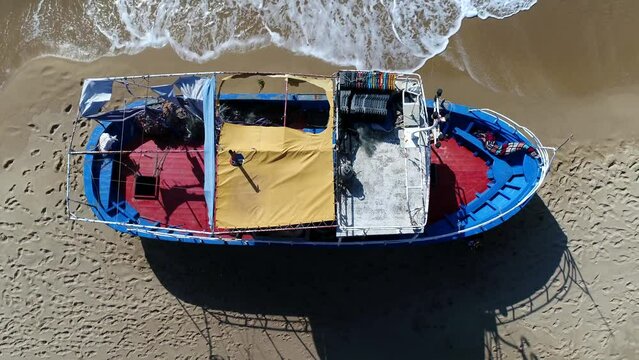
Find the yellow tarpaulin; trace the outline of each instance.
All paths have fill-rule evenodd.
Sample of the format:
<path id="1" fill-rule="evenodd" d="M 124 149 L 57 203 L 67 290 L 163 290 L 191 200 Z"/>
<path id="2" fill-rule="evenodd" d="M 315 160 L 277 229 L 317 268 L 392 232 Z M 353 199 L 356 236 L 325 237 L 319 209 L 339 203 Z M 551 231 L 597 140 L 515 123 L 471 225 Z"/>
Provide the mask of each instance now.
<path id="1" fill-rule="evenodd" d="M 305 133 L 299 130 L 285 127 L 269 127 L 240 125 L 225 123 L 222 128 L 218 145 L 215 220 L 215 228 L 232 229 L 249 229 L 333 221 L 335 217 L 332 137 L 333 91 L 331 78 L 288 77 L 308 82 L 325 89 L 330 107 L 327 129 L 318 134 Z M 231 166 L 229 150 L 241 153 L 246 159 L 241 167 Z"/>

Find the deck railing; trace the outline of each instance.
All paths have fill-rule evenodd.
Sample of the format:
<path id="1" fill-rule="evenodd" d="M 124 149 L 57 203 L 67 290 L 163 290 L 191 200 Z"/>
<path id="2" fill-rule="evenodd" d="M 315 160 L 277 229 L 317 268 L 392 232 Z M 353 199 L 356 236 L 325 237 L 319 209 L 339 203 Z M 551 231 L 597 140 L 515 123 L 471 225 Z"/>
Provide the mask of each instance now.
<path id="1" fill-rule="evenodd" d="M 526 137 L 536 148 L 540 156 L 541 171 L 538 181 L 530 191 L 515 205 L 495 218 L 465 229 L 436 236 L 425 236 L 418 234 L 408 239 L 400 240 L 378 240 L 335 242 L 301 242 L 293 240 L 250 240 L 217 238 L 213 231 L 200 231 L 185 229 L 107 221 L 99 219 L 85 217 L 78 214 L 71 208 L 70 204 L 79 201 L 71 199 L 72 177 L 72 159 L 76 156 L 83 155 L 90 151 L 77 151 L 72 148 L 75 137 L 80 114 L 75 122 L 67 151 L 66 192 L 66 210 L 71 220 L 122 226 L 129 231 L 140 233 L 145 233 L 152 236 L 173 237 L 178 241 L 190 240 L 194 242 L 204 242 L 208 240 L 222 240 L 229 243 L 245 243 L 250 242 L 257 243 L 286 244 L 290 245 L 299 244 L 323 246 L 340 245 L 372 245 L 383 246 L 404 243 L 411 243 L 425 241 L 436 241 L 485 227 L 515 211 L 523 206 L 535 193 L 539 189 L 549 172 L 558 148 L 544 146 L 539 139 L 530 130 L 504 115 L 490 109 L 471 109 L 470 113 L 483 113 L 504 122 Z M 147 79 L 161 77 L 189 75 L 186 72 L 176 74 L 166 74 L 135 76 L 109 77 L 103 80 L 122 80 Z M 223 72 L 202 72 L 200 73 L 190 73 L 190 75 L 219 75 Z M 435 128 L 437 123 L 425 130 L 430 134 Z M 256 75 L 279 74 L 277 73 L 257 73 L 250 73 Z M 416 76 L 421 84 L 421 76 L 414 74 L 409 75 Z M 400 74 L 405 76 L 410 74 Z M 336 117 L 336 122 L 340 120 Z"/>
<path id="2" fill-rule="evenodd" d="M 555 157 L 558 148 L 544 146 L 536 135 L 530 130 L 504 115 L 490 109 L 482 108 L 484 109 L 470 109 L 470 113 L 480 112 L 495 117 L 496 119 L 504 122 L 519 132 L 535 145 L 540 157 L 540 166 L 541 172 L 538 180 L 528 193 L 515 205 L 506 211 L 501 213 L 496 217 L 479 224 L 457 231 L 434 236 L 420 236 L 418 240 L 434 240 L 441 239 L 463 234 L 475 230 L 484 228 L 488 225 L 500 220 L 511 213 L 524 206 L 542 185 L 550 169 L 551 164 Z M 549 152 L 552 152 L 552 156 L 549 156 Z"/>
<path id="3" fill-rule="evenodd" d="M 405 100 L 404 92 L 409 92 L 416 96 L 416 102 L 423 104 L 420 107 L 420 126 L 419 131 L 413 133 L 417 138 L 418 144 L 417 148 L 419 152 L 420 185 L 409 185 L 408 174 L 408 158 L 404 157 L 405 167 L 405 195 L 407 203 L 410 197 L 409 192 L 412 189 L 420 189 L 422 194 L 422 208 L 417 208 L 413 210 L 421 211 L 422 215 L 411 226 L 391 225 L 375 225 L 361 226 L 347 225 L 341 222 L 345 220 L 341 214 L 342 207 L 341 200 L 336 201 L 337 212 L 338 212 L 337 220 L 339 227 L 342 232 L 361 232 L 365 237 L 370 232 L 388 230 L 394 230 L 399 234 L 421 233 L 426 225 L 427 221 L 429 198 L 429 170 L 430 150 L 429 145 L 430 133 L 437 125 L 436 123 L 429 127 L 427 122 L 428 118 L 422 80 L 420 74 L 404 73 L 397 73 L 396 84 L 403 81 L 402 98 L 402 108 Z M 339 138 L 339 107 L 336 107 L 335 114 L 336 124 L 335 128 L 336 134 L 336 138 Z M 340 82 L 337 80 L 336 93 L 340 92 Z M 342 236 L 338 237 L 338 243 L 342 243 Z M 408 89 L 409 82 L 413 84 L 413 88 Z M 425 131 L 428 135 L 425 140 L 423 134 Z"/>
<path id="4" fill-rule="evenodd" d="M 481 109 L 470 109 L 470 113 L 477 112 L 481 112 L 494 117 L 505 122 L 509 125 L 512 126 L 526 137 L 530 141 L 535 145 L 543 161 L 541 166 L 545 168 L 545 172 L 547 173 L 552 162 L 556 154 L 557 148 L 544 146 L 536 135 L 526 127 L 521 125 L 504 115 L 491 109 L 483 108 Z M 550 158 L 548 152 L 552 152 L 552 156 Z"/>

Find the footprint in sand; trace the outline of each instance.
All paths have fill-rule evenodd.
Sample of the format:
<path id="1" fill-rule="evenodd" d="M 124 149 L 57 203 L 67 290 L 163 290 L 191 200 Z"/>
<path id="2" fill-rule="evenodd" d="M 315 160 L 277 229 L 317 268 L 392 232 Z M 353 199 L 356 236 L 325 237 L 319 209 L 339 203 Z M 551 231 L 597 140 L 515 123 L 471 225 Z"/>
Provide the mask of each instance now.
<path id="1" fill-rule="evenodd" d="M 33 149 L 30 153 L 30 154 L 32 157 L 36 156 L 40 154 L 40 149 Z"/>
<path id="2" fill-rule="evenodd" d="M 51 77 L 55 75 L 56 73 L 56 72 L 53 66 L 46 66 L 42 68 L 41 72 L 41 76 L 45 78 Z"/>
<path id="3" fill-rule="evenodd" d="M 54 169 L 55 167 L 55 172 L 59 172 L 61 169 L 63 165 L 63 158 L 60 150 L 56 150 L 55 152 L 54 150 L 53 157 L 55 162 Z"/>
<path id="4" fill-rule="evenodd" d="M 16 160 L 12 159 L 8 159 L 3 165 L 3 168 L 8 170 L 14 162 Z"/>
<path id="5" fill-rule="evenodd" d="M 73 106 L 71 105 L 73 104 L 69 104 L 64 108 L 64 112 L 67 113 L 69 113 L 71 111 Z"/>
<path id="6" fill-rule="evenodd" d="M 49 131 L 50 136 L 51 135 L 55 134 L 55 133 L 60 126 L 60 124 L 56 124 L 58 123 L 52 125 Z"/>
<path id="7" fill-rule="evenodd" d="M 10 231 L 16 231 L 18 227 L 18 225 L 22 225 L 22 223 L 16 223 L 4 222 L 0 222 L 0 228 L 1 230 Z"/>

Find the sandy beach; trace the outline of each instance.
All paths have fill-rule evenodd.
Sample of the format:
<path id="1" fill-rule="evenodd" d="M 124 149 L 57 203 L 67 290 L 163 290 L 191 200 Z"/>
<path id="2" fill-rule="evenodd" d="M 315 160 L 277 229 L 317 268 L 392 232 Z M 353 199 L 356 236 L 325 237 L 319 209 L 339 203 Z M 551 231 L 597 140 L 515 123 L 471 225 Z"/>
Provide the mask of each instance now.
<path id="1" fill-rule="evenodd" d="M 574 138 L 559 151 L 549 178 L 529 205 L 511 220 L 481 237 L 481 249 L 471 251 L 464 241 L 416 248 L 353 250 L 218 248 L 146 241 L 116 233 L 105 226 L 69 222 L 64 211 L 66 152 L 83 78 L 112 75 L 221 70 L 251 70 L 331 73 L 341 67 L 272 46 L 241 53 L 229 53 L 205 64 L 185 61 L 169 48 L 146 50 L 138 54 L 102 58 L 88 63 L 52 57 L 40 57 L 21 62 L 3 57 L 13 65 L 0 90 L 0 341 L 0 359 L 44 358 L 293 359 L 639 359 L 639 129 L 639 44 L 636 40 L 638 3 L 632 0 L 593 4 L 585 0 L 566 2 L 542 0 L 531 9 L 504 20 L 466 19 L 446 50 L 419 69 L 429 93 L 442 86 L 449 101 L 496 109 L 531 129 L 547 144 L 557 146 L 572 134 Z"/>

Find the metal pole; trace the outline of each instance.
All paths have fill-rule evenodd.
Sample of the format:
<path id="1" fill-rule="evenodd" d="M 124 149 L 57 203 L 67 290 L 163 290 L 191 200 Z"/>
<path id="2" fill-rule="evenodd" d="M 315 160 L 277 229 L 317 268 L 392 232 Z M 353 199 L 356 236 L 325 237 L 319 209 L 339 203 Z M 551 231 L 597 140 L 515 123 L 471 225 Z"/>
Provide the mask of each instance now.
<path id="1" fill-rule="evenodd" d="M 121 185 L 120 181 L 122 174 L 122 155 L 124 140 L 124 130 L 125 124 L 124 119 L 121 125 L 121 136 L 119 140 L 120 144 L 120 150 L 118 164 L 118 183 L 116 199 L 115 198 L 116 204 L 116 215 L 119 219 L 120 212 L 120 208 L 119 204 L 121 200 L 120 199 L 120 193 Z M 127 102 L 125 99 L 124 104 L 124 108 L 126 108 Z M 102 176 L 102 174 L 99 175 Z"/>
<path id="2" fill-rule="evenodd" d="M 185 76 L 212 75 L 229 75 L 234 76 L 238 75 L 259 76 L 280 76 L 284 75 L 303 76 L 310 76 L 318 78 L 328 78 L 331 76 L 323 75 L 318 75 L 298 73 L 265 72 L 250 72 L 228 71 L 217 71 L 215 72 L 202 72 L 180 73 L 147 74 L 147 75 L 120 76 L 97 78 L 88 78 L 83 81 L 98 81 L 109 80 L 114 81 L 123 80 L 146 79 L 166 77 Z"/>
<path id="3" fill-rule="evenodd" d="M 148 154 L 155 154 L 178 153 L 201 153 L 205 151 L 202 149 L 185 149 L 181 150 L 128 150 L 116 151 L 118 150 L 112 151 L 70 151 L 69 154 L 72 155 L 77 155 L 100 154 L 129 154 L 133 153 Z"/>
<path id="4" fill-rule="evenodd" d="M 285 77 L 285 98 L 284 111 L 283 122 L 283 126 L 286 127 L 287 109 L 288 91 L 288 77 Z"/>

